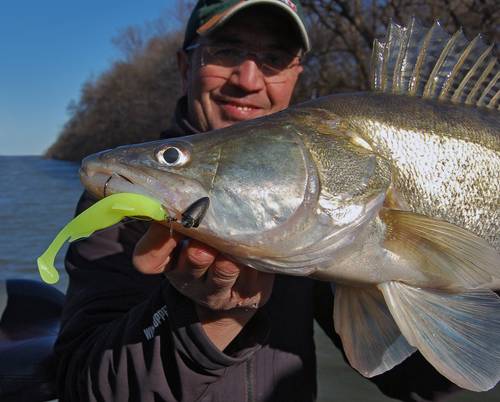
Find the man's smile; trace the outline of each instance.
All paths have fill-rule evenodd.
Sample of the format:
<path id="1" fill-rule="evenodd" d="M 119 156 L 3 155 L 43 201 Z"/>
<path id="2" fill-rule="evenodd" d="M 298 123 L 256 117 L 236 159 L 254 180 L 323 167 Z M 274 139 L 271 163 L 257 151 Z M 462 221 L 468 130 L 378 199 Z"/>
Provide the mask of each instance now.
<path id="1" fill-rule="evenodd" d="M 221 109 L 224 115 L 228 118 L 232 120 L 245 120 L 262 115 L 265 108 L 252 103 L 231 100 L 219 99 L 214 101 Z"/>

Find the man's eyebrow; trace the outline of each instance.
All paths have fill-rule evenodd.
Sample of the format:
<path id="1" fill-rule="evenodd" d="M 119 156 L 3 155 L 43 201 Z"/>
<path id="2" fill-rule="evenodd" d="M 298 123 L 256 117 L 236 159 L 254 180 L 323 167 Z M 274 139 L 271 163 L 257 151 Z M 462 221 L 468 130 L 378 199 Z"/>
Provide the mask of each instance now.
<path id="1" fill-rule="evenodd" d="M 210 44 L 217 45 L 236 45 L 243 46 L 248 45 L 251 47 L 255 47 L 256 44 L 248 44 L 248 42 L 244 40 L 240 39 L 236 37 L 226 38 L 228 37 L 222 37 L 218 38 L 213 36 L 213 39 L 209 41 Z M 274 42 L 264 44 L 263 48 L 271 50 L 283 50 L 288 48 L 282 43 Z M 290 51 L 291 53 L 291 48 Z"/>

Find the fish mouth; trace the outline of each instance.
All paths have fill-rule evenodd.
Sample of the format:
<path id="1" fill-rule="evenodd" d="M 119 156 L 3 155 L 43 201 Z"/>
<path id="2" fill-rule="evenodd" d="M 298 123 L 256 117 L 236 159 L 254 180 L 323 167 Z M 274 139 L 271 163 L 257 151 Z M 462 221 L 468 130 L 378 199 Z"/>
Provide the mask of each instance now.
<path id="1" fill-rule="evenodd" d="M 90 176 L 85 173 L 81 173 L 82 181 L 89 180 L 87 188 L 90 192 L 101 199 L 111 194 L 127 192 L 140 193 L 144 195 L 151 196 L 149 193 L 140 191 L 141 187 L 135 184 L 128 178 L 118 173 L 114 172 L 110 174 L 109 173 L 97 172 Z M 169 211 L 162 202 L 162 205 L 167 211 L 169 217 L 167 221 L 173 225 L 176 221 L 186 229 L 197 228 L 205 216 L 210 203 L 209 197 L 200 197 L 181 212 L 177 211 Z"/>
<path id="2" fill-rule="evenodd" d="M 97 156 L 85 158 L 80 169 L 80 180 L 88 192 L 98 199 L 117 193 L 131 193 L 140 194 L 158 200 L 167 212 L 171 222 L 178 222 L 180 226 L 187 228 L 198 227 L 209 207 L 208 193 L 199 191 L 192 193 L 178 193 L 174 186 L 167 183 L 163 183 L 149 175 L 141 169 L 135 170 L 119 163 L 108 164 Z M 141 183 L 146 183 L 146 187 Z"/>
<path id="3" fill-rule="evenodd" d="M 137 194 L 140 187 L 127 177 L 117 172 L 97 171 L 89 171 L 84 168 L 80 168 L 80 178 L 84 186 L 91 194 L 100 199 L 115 193 L 132 192 Z"/>
<path id="4" fill-rule="evenodd" d="M 105 181 L 104 186 L 102 191 L 103 197 L 106 197 L 110 191 L 109 189 L 108 191 L 108 185 L 112 187 L 114 185 L 110 183 L 113 181 L 111 180 L 122 180 L 126 182 L 122 184 L 131 183 L 129 184 L 134 184 L 133 182 L 126 177 L 122 175 L 117 173 L 114 173 L 109 176 L 109 178 Z"/>

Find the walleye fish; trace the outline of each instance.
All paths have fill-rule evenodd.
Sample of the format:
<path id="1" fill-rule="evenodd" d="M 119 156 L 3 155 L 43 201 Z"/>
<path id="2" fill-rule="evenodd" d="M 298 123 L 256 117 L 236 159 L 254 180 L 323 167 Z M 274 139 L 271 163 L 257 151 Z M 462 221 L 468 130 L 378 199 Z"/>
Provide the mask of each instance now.
<path id="1" fill-rule="evenodd" d="M 492 289 L 500 289 L 500 111 L 500 69 L 492 46 L 487 46 L 479 37 L 469 42 L 460 31 L 450 37 L 438 23 L 427 30 L 412 19 L 407 27 L 391 24 L 384 42 L 375 42 L 372 65 L 372 91 L 328 96 L 298 105 L 276 114 L 203 134 L 122 147 L 86 158 L 81 169 L 82 182 L 97 197 L 119 192 L 134 192 L 152 196 L 161 201 L 175 221 L 170 222 L 173 229 L 210 244 L 240 262 L 262 271 L 305 276 L 335 283 L 334 322 L 350 364 L 365 376 L 375 376 L 394 367 L 418 349 L 439 372 L 463 388 L 480 391 L 492 388 L 500 380 L 500 299 Z M 198 228 L 187 228 L 181 224 L 183 211 L 204 196 L 211 202 Z"/>

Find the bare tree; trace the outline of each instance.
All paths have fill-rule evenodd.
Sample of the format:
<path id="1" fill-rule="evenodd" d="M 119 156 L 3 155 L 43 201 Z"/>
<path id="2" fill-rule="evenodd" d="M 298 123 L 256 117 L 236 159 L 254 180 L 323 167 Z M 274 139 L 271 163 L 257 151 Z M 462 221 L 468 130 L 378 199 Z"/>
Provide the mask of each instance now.
<path id="1" fill-rule="evenodd" d="M 303 0 L 303 4 L 309 20 L 313 45 L 313 50 L 305 62 L 306 71 L 300 84 L 296 99 L 301 100 L 334 92 L 357 89 L 362 90 L 368 88 L 370 55 L 374 39 L 382 36 L 391 20 L 404 25 L 411 16 L 415 16 L 429 27 L 438 19 L 450 33 L 462 28 L 469 39 L 482 32 L 490 42 L 497 42 L 500 36 L 500 8 L 497 0 L 371 0 Z"/>
<path id="2" fill-rule="evenodd" d="M 127 27 L 112 41 L 121 50 L 122 59 L 115 62 L 110 69 L 95 79 L 89 80 L 83 84 L 79 101 L 71 101 L 68 108 L 70 117 L 55 143 L 46 151 L 45 156 L 50 158 L 79 161 L 88 154 L 120 145 L 158 139 L 161 133 L 170 125 L 177 100 L 181 93 L 181 89 L 176 57 L 176 53 L 182 43 L 182 33 L 179 28 L 185 24 L 178 21 L 183 14 L 176 10 L 176 19 L 173 24 L 171 16 L 165 16 L 142 26 Z M 184 3 L 180 0 L 179 7 Z M 172 25 L 178 29 L 172 29 Z"/>

